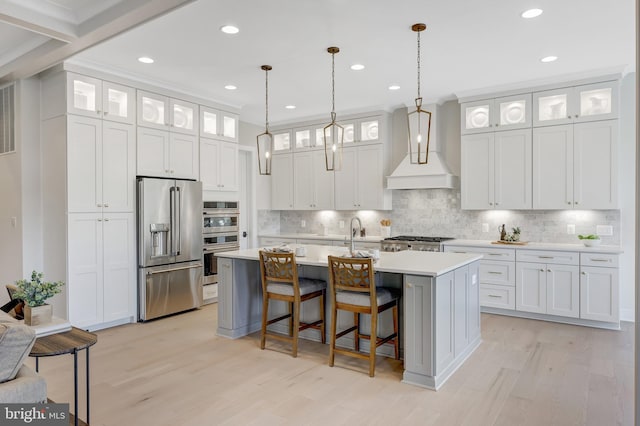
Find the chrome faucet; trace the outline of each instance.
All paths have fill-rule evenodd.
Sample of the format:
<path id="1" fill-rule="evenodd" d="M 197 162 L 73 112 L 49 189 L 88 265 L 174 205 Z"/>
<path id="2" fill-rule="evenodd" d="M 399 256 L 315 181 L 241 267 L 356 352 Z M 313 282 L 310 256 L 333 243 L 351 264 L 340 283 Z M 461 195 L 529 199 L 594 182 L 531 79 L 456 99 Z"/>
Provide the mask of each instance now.
<path id="1" fill-rule="evenodd" d="M 357 221 L 358 225 L 358 236 L 362 230 L 362 224 L 360 219 L 356 216 L 355 216 L 351 218 L 350 227 L 350 253 L 353 257 L 355 251 L 354 248 L 354 236 L 356 235 L 356 231 L 353 226 L 354 220 Z"/>

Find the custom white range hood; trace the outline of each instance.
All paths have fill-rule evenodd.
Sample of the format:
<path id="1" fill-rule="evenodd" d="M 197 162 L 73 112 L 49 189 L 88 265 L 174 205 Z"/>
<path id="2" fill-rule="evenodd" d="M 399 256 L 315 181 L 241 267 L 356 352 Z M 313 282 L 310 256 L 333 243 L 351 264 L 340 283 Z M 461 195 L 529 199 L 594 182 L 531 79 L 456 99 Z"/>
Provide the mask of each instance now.
<path id="1" fill-rule="evenodd" d="M 439 118 L 438 111 L 440 107 L 436 105 L 430 105 L 425 108 L 432 113 L 431 134 L 429 151 L 427 164 L 412 164 L 410 161 L 410 155 L 406 155 L 390 176 L 387 176 L 387 189 L 417 189 L 458 188 L 458 177 L 452 174 L 451 170 L 447 165 L 439 149 L 440 143 L 438 135 L 438 124 Z M 407 140 L 406 132 L 403 140 Z"/>

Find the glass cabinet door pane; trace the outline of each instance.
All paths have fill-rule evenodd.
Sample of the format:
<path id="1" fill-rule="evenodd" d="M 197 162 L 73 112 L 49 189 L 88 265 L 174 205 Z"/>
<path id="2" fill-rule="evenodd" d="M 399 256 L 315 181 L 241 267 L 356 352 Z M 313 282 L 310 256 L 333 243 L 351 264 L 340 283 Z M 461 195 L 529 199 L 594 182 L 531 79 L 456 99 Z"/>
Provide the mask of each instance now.
<path id="1" fill-rule="evenodd" d="M 202 126 L 203 132 L 212 135 L 217 135 L 217 114 L 212 112 L 207 111 L 203 111 L 202 121 L 203 120 Z"/>
<path id="2" fill-rule="evenodd" d="M 372 141 L 378 139 L 378 120 L 373 120 L 371 121 L 366 121 L 361 123 L 361 141 Z M 346 134 L 346 128 L 345 131 Z M 346 140 L 346 135 L 345 138 Z"/>
<path id="3" fill-rule="evenodd" d="M 310 130 L 304 130 L 300 131 L 296 131 L 295 133 L 296 145 L 297 148 L 304 148 L 309 147 L 311 146 L 310 141 L 310 137 L 311 133 Z"/>
<path id="4" fill-rule="evenodd" d="M 612 92 L 611 88 L 601 88 L 601 89 L 582 91 L 580 93 L 580 114 L 583 116 L 606 114 L 610 114 L 612 105 Z"/>
<path id="5" fill-rule="evenodd" d="M 519 124 L 526 122 L 526 104 L 525 100 L 519 100 L 517 101 L 513 101 L 500 103 L 499 107 L 500 111 L 500 126 Z"/>
<path id="6" fill-rule="evenodd" d="M 236 136 L 236 120 L 234 117 L 226 116 L 227 115 L 223 116 L 223 136 L 226 137 L 231 138 L 235 138 Z"/>
<path id="7" fill-rule="evenodd" d="M 485 128 L 489 127 L 489 104 L 476 106 L 467 107 L 465 112 L 466 120 L 466 129 L 472 129 Z"/>
<path id="8" fill-rule="evenodd" d="M 83 81 L 74 79 L 73 83 L 74 93 L 74 107 L 77 109 L 89 111 L 96 111 L 97 107 L 96 103 L 97 103 L 96 95 L 97 87 L 93 84 L 88 83 Z"/>
<path id="9" fill-rule="evenodd" d="M 343 143 L 353 143 L 355 140 L 355 132 L 354 130 L 355 128 L 354 124 L 350 123 L 352 124 L 344 124 L 343 127 Z"/>
<path id="10" fill-rule="evenodd" d="M 538 120 L 541 121 L 558 120 L 566 118 L 568 113 L 567 106 L 567 94 L 556 95 L 543 97 L 538 98 Z"/>
<path id="11" fill-rule="evenodd" d="M 142 96 L 143 104 L 143 120 L 146 122 L 162 125 L 166 125 L 164 120 L 165 114 L 165 103 L 164 101 Z"/>
<path id="12" fill-rule="evenodd" d="M 194 109 L 191 107 L 175 103 L 174 102 L 173 107 L 173 123 L 174 127 L 189 130 L 194 130 Z"/>
<path id="13" fill-rule="evenodd" d="M 128 117 L 128 96 L 127 92 L 122 91 L 111 88 L 107 89 L 107 110 L 110 115 L 124 118 Z"/>
<path id="14" fill-rule="evenodd" d="M 316 134 L 315 141 L 315 146 L 324 146 L 324 128 L 319 128 L 315 130 L 315 136 Z"/>
<path id="15" fill-rule="evenodd" d="M 274 151 L 290 150 L 290 136 L 289 132 L 284 133 L 274 134 Z"/>

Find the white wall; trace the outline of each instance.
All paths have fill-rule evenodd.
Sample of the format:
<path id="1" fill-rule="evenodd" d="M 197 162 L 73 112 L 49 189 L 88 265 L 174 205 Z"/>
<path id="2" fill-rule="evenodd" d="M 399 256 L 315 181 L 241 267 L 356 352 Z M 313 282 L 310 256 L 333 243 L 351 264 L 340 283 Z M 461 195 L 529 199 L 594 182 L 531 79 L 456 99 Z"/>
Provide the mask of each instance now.
<path id="1" fill-rule="evenodd" d="M 257 174 L 256 193 L 256 210 L 263 210 L 270 209 L 271 205 L 271 177 Z M 239 144 L 247 146 L 256 147 L 256 136 L 264 132 L 264 127 L 240 121 L 239 126 Z M 254 167 L 258 168 L 257 161 Z"/>
<path id="2" fill-rule="evenodd" d="M 624 252 L 620 257 L 621 311 L 621 319 L 629 321 L 635 321 L 635 238 L 636 228 L 635 224 L 637 191 L 635 179 L 636 169 L 636 92 L 636 73 L 629 73 L 622 80 L 620 90 L 620 172 L 619 177 L 620 193 L 620 244 Z"/>

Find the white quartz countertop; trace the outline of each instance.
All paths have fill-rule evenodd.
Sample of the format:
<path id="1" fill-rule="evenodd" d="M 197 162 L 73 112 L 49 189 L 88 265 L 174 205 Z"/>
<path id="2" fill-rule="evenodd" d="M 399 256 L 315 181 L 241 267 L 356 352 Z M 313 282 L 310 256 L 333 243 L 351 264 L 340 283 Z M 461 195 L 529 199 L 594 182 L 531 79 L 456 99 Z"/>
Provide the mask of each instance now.
<path id="1" fill-rule="evenodd" d="M 314 233 L 266 233 L 264 234 L 259 234 L 259 238 L 282 238 L 297 239 L 320 240 L 341 241 L 350 239 L 348 235 L 340 234 L 334 234 L 322 235 Z M 354 241 L 363 242 L 378 242 L 384 239 L 384 237 L 378 236 L 368 236 L 364 237 L 354 237 Z"/>
<path id="2" fill-rule="evenodd" d="M 380 257 L 374 264 L 374 269 L 379 272 L 384 272 L 430 276 L 439 276 L 482 258 L 481 255 L 462 253 L 453 253 L 410 251 L 403 251 L 399 252 L 380 252 Z M 300 245 L 306 247 L 306 257 L 296 256 L 296 262 L 300 265 L 321 266 L 326 267 L 328 263 L 327 257 L 331 255 L 336 256 L 345 256 L 349 253 L 347 248 L 341 247 L 310 245 Z M 217 253 L 217 257 L 252 260 L 259 260 L 259 248 L 250 249 Z M 296 249 L 297 244 L 288 244 L 289 248 Z"/>
<path id="3" fill-rule="evenodd" d="M 492 240 L 471 240 L 455 239 L 453 240 L 449 240 L 443 243 L 446 246 L 453 246 L 457 245 L 461 246 L 502 248 L 508 248 L 522 250 L 540 250 L 563 251 L 594 253 L 611 253 L 618 254 L 624 251 L 618 246 L 606 245 L 602 245 L 595 247 L 587 247 L 582 244 L 565 244 L 533 242 L 529 242 L 525 245 L 501 244 L 492 244 Z"/>

